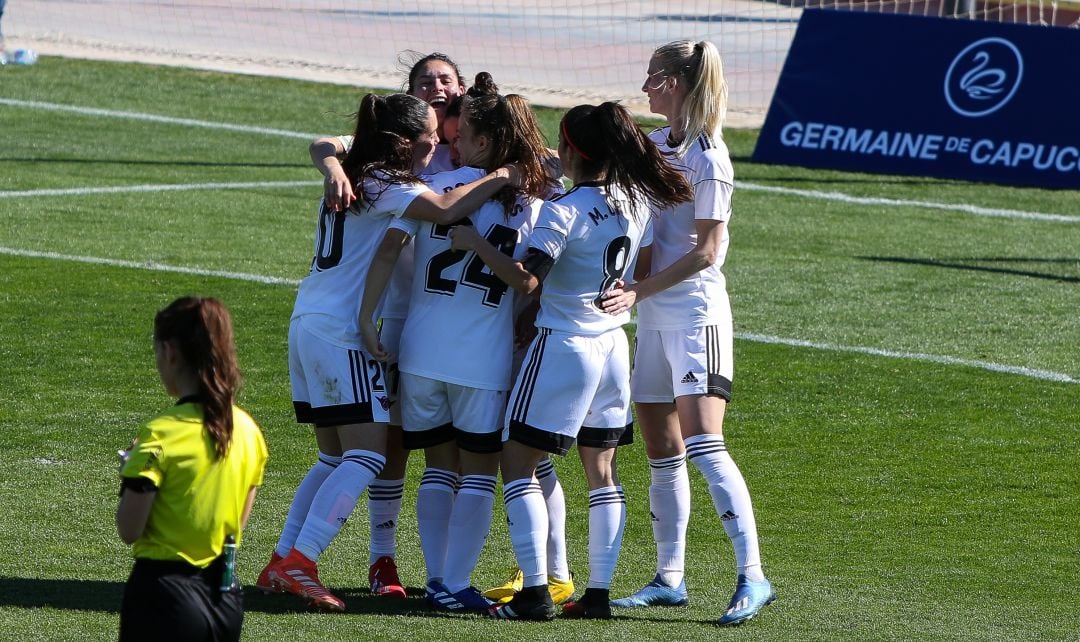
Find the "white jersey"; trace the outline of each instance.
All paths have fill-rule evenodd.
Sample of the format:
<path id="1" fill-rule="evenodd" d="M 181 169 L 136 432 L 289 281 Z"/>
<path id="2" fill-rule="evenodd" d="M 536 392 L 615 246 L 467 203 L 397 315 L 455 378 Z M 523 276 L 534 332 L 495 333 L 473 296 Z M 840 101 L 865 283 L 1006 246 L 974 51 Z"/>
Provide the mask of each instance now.
<path id="1" fill-rule="evenodd" d="M 600 295 L 612 289 L 617 281 L 633 273 L 639 248 L 652 242 L 649 210 L 643 206 L 635 213 L 629 200 L 616 193 L 608 194 L 600 183 L 580 183 L 562 196 L 545 203 L 530 240 L 530 247 L 537 248 L 556 260 L 543 284 L 536 326 L 577 335 L 596 336 L 623 325 L 630 319 L 630 314 L 611 315 L 602 311 L 597 305 Z"/>
<path id="2" fill-rule="evenodd" d="M 321 201 L 310 274 L 300 282 L 292 319 L 303 317 L 306 328 L 321 338 L 341 347 L 355 348 L 361 345 L 358 320 L 364 285 L 371 260 L 392 219 L 401 216 L 413 199 L 430 188 L 422 184 L 389 184 L 369 178 L 364 180 L 363 189 L 375 202 L 366 201 L 363 205 L 356 204 L 346 212 L 334 212 Z"/>
<path id="3" fill-rule="evenodd" d="M 410 298 L 409 312 L 402 335 L 398 366 L 402 372 L 444 382 L 481 389 L 504 390 L 510 389 L 513 346 L 513 318 L 514 291 L 494 274 L 474 252 L 451 250 L 450 227 L 400 218 L 392 223 L 392 227 L 405 231 L 414 238 L 416 271 Z M 460 224 L 473 224 L 478 232 L 509 256 L 520 260 L 526 248 L 525 234 L 537 217 L 542 201 L 521 200 L 508 221 L 501 203 L 489 201 Z M 465 167 L 431 177 L 432 189 L 448 191 L 487 174 L 478 168 Z"/>
<path id="4" fill-rule="evenodd" d="M 725 279 L 722 269 L 729 243 L 728 221 L 732 212 L 733 170 L 728 150 L 722 139 L 702 134 L 690 147 L 683 158 L 671 160 L 672 166 L 683 174 L 694 190 L 694 200 L 657 213 L 655 220 L 650 274 L 657 274 L 694 249 L 697 245 L 696 220 L 713 220 L 725 223 L 715 263 L 677 284 L 638 303 L 638 327 L 658 330 L 677 329 L 717 324 L 729 315 Z M 649 136 L 663 153 L 672 153 L 673 149 L 668 143 L 669 127 L 653 131 Z"/>

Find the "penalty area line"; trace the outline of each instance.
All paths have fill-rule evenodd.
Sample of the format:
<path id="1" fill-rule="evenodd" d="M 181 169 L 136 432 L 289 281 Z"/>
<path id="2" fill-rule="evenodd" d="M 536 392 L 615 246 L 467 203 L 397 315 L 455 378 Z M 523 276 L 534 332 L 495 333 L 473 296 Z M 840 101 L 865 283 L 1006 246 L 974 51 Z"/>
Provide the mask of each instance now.
<path id="1" fill-rule="evenodd" d="M 147 113 L 84 107 L 37 101 L 28 101 L 4 98 L 0 98 L 0 104 L 11 107 L 72 113 L 83 115 L 160 123 L 174 125 L 269 135 L 300 139 L 311 141 L 319 137 L 319 135 L 279 129 L 165 116 Z"/>
<path id="2" fill-rule="evenodd" d="M 740 332 L 735 334 L 736 339 L 760 343 L 783 345 L 846 353 L 857 353 L 880 357 L 920 361 L 944 365 L 962 366 L 1056 382 L 1078 384 L 1080 379 L 1066 374 L 1044 370 L 948 356 L 888 350 L 858 346 L 848 346 L 750 333 Z M 143 262 L 64 254 L 4 247 L 0 247 L 0 255 L 14 256 L 76 262 L 98 265 L 222 278 L 272 285 L 297 286 L 300 280 L 245 273 L 180 266 L 173 266 L 150 261 Z M 637 325 L 632 320 L 628 325 Z"/>
<path id="3" fill-rule="evenodd" d="M 106 194 L 174 192 L 200 190 L 249 189 L 271 189 L 305 187 L 321 185 L 321 181 L 299 181 L 253 182 L 173 184 L 154 184 L 95 187 L 27 190 L 19 191 L 0 191 L 0 198 L 27 198 L 61 196 L 74 196 Z"/>

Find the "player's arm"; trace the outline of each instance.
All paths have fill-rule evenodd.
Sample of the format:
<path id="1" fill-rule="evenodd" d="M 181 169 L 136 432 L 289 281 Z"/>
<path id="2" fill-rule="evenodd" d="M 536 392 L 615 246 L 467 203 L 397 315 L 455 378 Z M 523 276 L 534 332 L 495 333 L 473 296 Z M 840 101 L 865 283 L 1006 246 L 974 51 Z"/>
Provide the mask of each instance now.
<path id="1" fill-rule="evenodd" d="M 724 229 L 725 222 L 710 219 L 696 219 L 695 224 L 698 239 L 697 246 L 663 270 L 622 288 L 613 289 L 605 295 L 601 308 L 607 313 L 618 314 L 631 308 L 636 302 L 663 291 L 683 281 L 715 263 L 717 259 Z M 639 266 L 642 259 L 639 255 Z"/>
<path id="2" fill-rule="evenodd" d="M 531 295 L 539 288 L 554 262 L 551 256 L 538 249 L 530 247 L 522 261 L 517 261 L 501 252 L 483 237 L 471 226 L 456 226 L 451 231 L 453 249 L 474 251 L 497 277 L 522 294 Z"/>
<path id="3" fill-rule="evenodd" d="M 251 486 L 246 498 L 241 518 L 241 529 L 245 529 L 252 511 L 257 492 L 257 486 Z"/>
<path id="4" fill-rule="evenodd" d="M 116 525 L 120 539 L 126 544 L 131 545 L 143 535 L 152 507 L 157 495 L 157 488 L 148 480 L 144 478 L 123 478 L 123 486 L 116 515 Z"/>
<path id="5" fill-rule="evenodd" d="M 433 191 L 427 191 L 415 197 L 405 210 L 403 216 L 416 220 L 431 222 L 440 225 L 449 225 L 476 211 L 486 201 L 493 197 L 499 190 L 508 185 L 515 186 L 520 185 L 520 172 L 513 164 L 503 166 L 477 180 L 455 188 L 448 192 L 440 194 Z"/>
<path id="6" fill-rule="evenodd" d="M 339 137 L 321 137 L 312 142 L 309 147 L 309 153 L 314 166 L 324 175 L 324 196 L 328 205 L 335 211 L 342 211 L 348 208 L 355 200 L 355 195 L 350 181 L 344 171 L 340 161 L 347 151 Z"/>
<path id="7" fill-rule="evenodd" d="M 392 359 L 394 355 L 385 351 L 379 339 L 379 334 L 373 317 L 388 285 L 394 268 L 402 250 L 408 241 L 408 233 L 392 227 L 387 230 L 372 260 L 365 282 L 358 323 L 365 348 L 372 357 L 384 362 Z"/>

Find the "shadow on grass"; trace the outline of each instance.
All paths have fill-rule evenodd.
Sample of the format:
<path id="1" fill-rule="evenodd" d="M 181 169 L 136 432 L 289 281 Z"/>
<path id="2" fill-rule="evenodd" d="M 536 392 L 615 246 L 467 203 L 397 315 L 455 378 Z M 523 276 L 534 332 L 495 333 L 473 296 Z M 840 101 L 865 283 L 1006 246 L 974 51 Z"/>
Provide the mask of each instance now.
<path id="1" fill-rule="evenodd" d="M 0 607 L 45 608 L 119 613 L 125 586 L 123 582 L 102 580 L 42 579 L 0 576 Z M 391 599 L 374 596 L 365 588 L 334 588 L 332 592 L 347 603 L 346 615 L 375 615 L 416 617 L 458 620 L 467 619 L 487 619 L 483 614 L 454 614 L 432 610 L 423 600 L 423 588 L 409 588 L 406 599 Z M 300 598 L 287 594 L 265 594 L 249 585 L 244 591 L 244 612 L 273 614 L 317 612 Z M 691 618 L 649 617 L 643 613 L 630 615 L 616 614 L 614 620 L 660 623 L 688 623 L 709 624 L 710 622 Z"/>
<path id="2" fill-rule="evenodd" d="M 1080 277 L 1069 275 L 984 265 L 978 263 L 991 264 L 1028 263 L 1037 264 L 1055 264 L 1080 266 L 1080 258 L 1035 258 L 1013 257 L 960 257 L 940 259 L 924 259 L 905 257 L 867 256 L 854 257 L 863 260 L 918 265 L 1020 276 L 1070 283 L 1080 283 Z"/>

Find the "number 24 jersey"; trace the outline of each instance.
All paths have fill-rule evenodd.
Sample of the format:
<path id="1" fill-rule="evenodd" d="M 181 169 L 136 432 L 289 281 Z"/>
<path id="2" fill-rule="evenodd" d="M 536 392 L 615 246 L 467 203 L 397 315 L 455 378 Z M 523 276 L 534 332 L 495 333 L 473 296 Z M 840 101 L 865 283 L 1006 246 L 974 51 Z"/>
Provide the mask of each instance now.
<path id="1" fill-rule="evenodd" d="M 506 390 L 510 388 L 513 345 L 513 323 L 514 291 L 493 273 L 475 253 L 451 249 L 451 227 L 399 218 L 390 225 L 412 236 L 415 250 L 415 271 L 409 303 L 409 310 L 401 337 L 398 367 L 402 372 L 479 389 Z M 524 253 L 527 234 L 538 214 L 542 201 L 519 199 L 508 219 L 500 202 L 489 201 L 457 225 L 470 225 L 507 256 L 520 260 Z M 483 176 L 485 172 L 470 166 L 428 177 L 429 185 L 436 191 L 447 191 Z"/>

